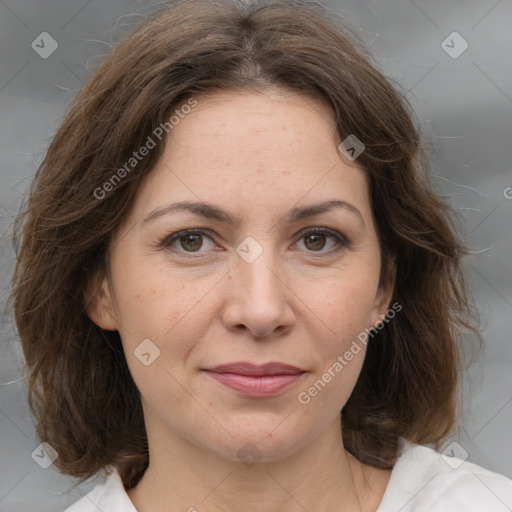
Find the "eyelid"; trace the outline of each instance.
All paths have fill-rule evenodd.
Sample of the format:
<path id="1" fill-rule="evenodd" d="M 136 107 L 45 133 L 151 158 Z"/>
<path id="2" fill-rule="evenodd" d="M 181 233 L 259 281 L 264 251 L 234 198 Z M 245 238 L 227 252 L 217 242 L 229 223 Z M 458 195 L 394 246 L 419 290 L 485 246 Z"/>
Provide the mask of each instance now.
<path id="1" fill-rule="evenodd" d="M 305 228 L 299 232 L 296 236 L 300 238 L 308 234 L 315 234 L 317 233 L 330 235 L 339 240 L 340 242 L 349 243 L 347 238 L 341 233 L 336 230 L 327 227 L 317 226 L 313 227 Z"/>

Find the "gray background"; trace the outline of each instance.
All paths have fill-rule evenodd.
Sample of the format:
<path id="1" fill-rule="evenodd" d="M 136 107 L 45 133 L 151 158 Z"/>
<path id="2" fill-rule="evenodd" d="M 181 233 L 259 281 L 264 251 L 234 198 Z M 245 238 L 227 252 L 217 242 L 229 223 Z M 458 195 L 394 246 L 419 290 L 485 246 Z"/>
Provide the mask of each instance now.
<path id="1" fill-rule="evenodd" d="M 512 61 L 512 2 L 508 0 L 463 1 L 389 0 L 360 1 L 329 0 L 326 5 L 344 14 L 376 54 L 385 73 L 398 81 L 407 92 L 424 130 L 436 145 L 433 163 L 434 183 L 457 210 L 465 228 L 468 242 L 479 254 L 466 259 L 467 274 L 484 324 L 485 349 L 466 375 L 463 388 L 464 410 L 460 431 L 442 447 L 490 469 L 512 477 L 512 341 L 512 277 L 511 252 L 512 178 Z M 13 261 L 8 236 L 12 219 L 51 138 L 60 123 L 64 110 L 102 56 L 109 52 L 111 42 L 138 18 L 131 15 L 147 11 L 152 2 L 81 0 L 0 0 L 0 226 L 1 230 L 0 261 L 1 299 L 4 304 Z M 96 483 L 91 481 L 70 491 L 74 480 L 56 472 L 52 466 L 43 470 L 30 456 L 40 443 L 34 436 L 34 426 L 26 404 L 20 347 L 12 331 L 11 319 L 4 315 L 1 323 L 0 370 L 0 511 L 62 511 Z M 30 46 L 42 32 L 48 32 L 60 45 L 53 54 L 44 60 Z M 456 59 L 449 55 L 440 44 L 455 30 L 468 42 L 469 48 Z M 447 39 L 452 53 L 461 48 L 461 41 Z"/>

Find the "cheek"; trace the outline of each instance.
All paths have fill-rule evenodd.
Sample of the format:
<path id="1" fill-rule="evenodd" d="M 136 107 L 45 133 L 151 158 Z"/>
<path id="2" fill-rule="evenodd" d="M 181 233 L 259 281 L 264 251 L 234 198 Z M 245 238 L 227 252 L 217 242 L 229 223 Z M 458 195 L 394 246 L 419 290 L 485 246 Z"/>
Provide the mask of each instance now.
<path id="1" fill-rule="evenodd" d="M 123 261 L 123 266 L 113 278 L 117 284 L 115 292 L 119 331 L 130 371 L 136 384 L 146 401 L 151 401 L 165 389 L 169 399 L 174 400 L 176 406 L 180 401 L 180 387 L 178 382 L 187 383 L 186 365 L 190 355 L 200 340 L 207 338 L 212 318 L 215 314 L 214 287 L 221 285 L 218 274 L 194 275 L 190 269 L 186 272 L 181 272 L 161 264 L 150 265 L 142 258 L 138 261 Z"/>
<path id="2" fill-rule="evenodd" d="M 316 289 L 304 301 L 314 313 L 323 335 L 316 336 L 315 347 L 318 359 L 314 374 L 300 390 L 299 403 L 315 410 L 329 410 L 335 413 L 343 408 L 351 393 L 359 376 L 366 352 L 367 334 L 370 325 L 378 278 L 377 274 L 361 267 L 356 272 L 353 266 L 325 283 L 321 291 Z"/>
<path id="3" fill-rule="evenodd" d="M 323 282 L 323 286 L 307 296 L 305 302 L 323 323 L 327 334 L 327 351 L 341 350 L 362 332 L 371 325 L 371 320 L 378 281 L 378 275 L 370 272 L 366 272 L 362 269 L 347 268 L 342 274 Z"/>
<path id="4" fill-rule="evenodd" d="M 350 396 L 359 376 L 365 357 L 367 340 L 365 331 L 370 324 L 372 297 L 363 287 L 351 286 L 330 286 L 328 296 L 313 298 L 320 314 L 322 335 L 314 337 L 316 364 L 310 377 L 299 390 L 297 398 L 299 405 L 314 415 L 325 415 L 327 411 L 334 417 L 341 411 Z"/>
<path id="5" fill-rule="evenodd" d="M 161 342 L 175 330 L 187 329 L 189 318 L 199 306 L 204 308 L 205 298 L 218 280 L 218 276 L 209 275 L 205 276 L 198 275 L 194 276 L 192 271 L 180 271 L 167 266 L 157 258 L 147 257 L 141 257 L 126 261 L 118 266 L 119 272 L 113 278 L 117 283 L 115 291 L 116 301 L 116 309 L 121 327 L 125 332 L 120 334 L 131 344 L 135 343 L 139 338 L 150 338 Z"/>

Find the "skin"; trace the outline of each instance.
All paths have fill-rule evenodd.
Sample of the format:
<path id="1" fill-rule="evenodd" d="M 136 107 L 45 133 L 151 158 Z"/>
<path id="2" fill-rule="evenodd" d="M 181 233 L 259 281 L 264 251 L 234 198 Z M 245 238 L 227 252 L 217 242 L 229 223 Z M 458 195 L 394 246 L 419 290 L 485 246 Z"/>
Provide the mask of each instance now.
<path id="1" fill-rule="evenodd" d="M 298 394 L 309 389 L 365 329 L 375 325 L 388 309 L 392 290 L 378 289 L 381 254 L 370 203 L 367 179 L 362 169 L 340 156 L 331 112 L 326 105 L 305 95 L 275 89 L 261 93 L 226 91 L 197 96 L 198 105 L 170 132 L 164 154 L 137 195 L 133 208 L 116 233 L 109 253 L 109 275 L 98 278 L 88 314 L 101 328 L 120 331 L 129 369 L 141 394 L 150 452 L 150 465 L 140 483 L 128 493 L 139 512 L 176 510 L 296 512 L 306 510 L 376 511 L 391 473 L 363 465 L 343 449 L 340 413 L 360 374 L 365 346 L 306 406 L 298 401 Z M 249 361 L 256 365 L 278 360 L 307 371 L 291 389 L 270 398 L 248 398 L 215 381 L 201 369 L 235 361 Z M 151 213 L 172 203 L 189 200 L 213 203 L 241 220 L 237 226 L 182 211 L 154 216 L 152 220 L 144 221 Z M 333 199 L 347 201 L 360 211 L 360 216 L 343 207 L 291 223 L 285 217 L 290 209 Z M 235 249 L 250 235 L 264 251 L 250 264 L 238 255 Z M 146 367 L 133 352 L 147 338 L 161 351 Z M 331 235 L 305 236 L 303 229 L 328 227 L 347 239 L 349 245 L 342 246 Z M 184 237 L 166 245 L 161 241 L 183 229 L 202 229 L 207 234 L 195 239 Z M 255 464 L 244 464 L 237 453 L 251 444 Z"/>

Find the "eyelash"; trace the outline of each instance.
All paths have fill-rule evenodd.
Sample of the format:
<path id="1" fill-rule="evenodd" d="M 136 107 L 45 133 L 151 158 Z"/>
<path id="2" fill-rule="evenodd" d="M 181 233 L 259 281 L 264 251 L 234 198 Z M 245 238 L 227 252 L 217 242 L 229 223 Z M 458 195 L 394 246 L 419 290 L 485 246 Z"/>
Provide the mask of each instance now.
<path id="1" fill-rule="evenodd" d="M 349 241 L 344 236 L 337 232 L 328 228 L 307 228 L 299 233 L 298 240 L 302 239 L 310 235 L 326 235 L 334 238 L 337 244 L 336 248 L 325 251 L 306 251 L 314 256 L 321 255 L 329 255 L 350 247 Z M 171 234 L 165 237 L 159 244 L 162 249 L 170 249 L 170 247 L 174 242 L 187 235 L 196 235 L 205 236 L 211 239 L 212 238 L 207 231 L 199 229 L 186 229 Z M 186 254 L 192 257 L 202 257 L 203 253 L 196 251 L 186 251 L 174 251 L 182 254 Z"/>

